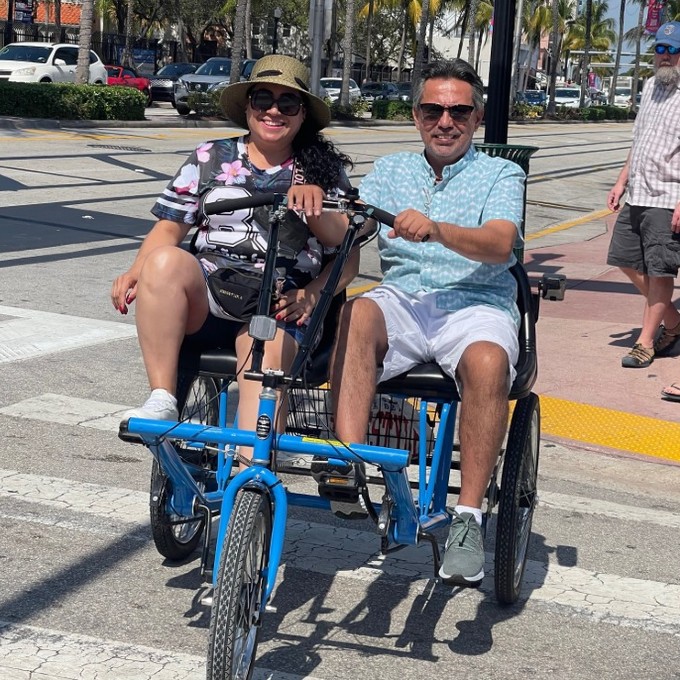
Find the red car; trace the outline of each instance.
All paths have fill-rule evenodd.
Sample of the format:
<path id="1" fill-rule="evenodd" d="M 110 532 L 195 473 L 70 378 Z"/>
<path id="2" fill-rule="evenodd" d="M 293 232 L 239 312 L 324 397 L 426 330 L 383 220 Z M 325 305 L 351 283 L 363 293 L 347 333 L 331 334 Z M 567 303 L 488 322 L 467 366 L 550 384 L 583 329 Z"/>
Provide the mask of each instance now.
<path id="1" fill-rule="evenodd" d="M 131 68 L 115 65 L 106 65 L 106 69 L 108 74 L 107 83 L 111 86 L 124 86 L 133 87 L 139 90 L 145 95 L 147 102 L 147 106 L 150 106 L 152 102 L 150 82 L 148 78 L 140 76 Z"/>

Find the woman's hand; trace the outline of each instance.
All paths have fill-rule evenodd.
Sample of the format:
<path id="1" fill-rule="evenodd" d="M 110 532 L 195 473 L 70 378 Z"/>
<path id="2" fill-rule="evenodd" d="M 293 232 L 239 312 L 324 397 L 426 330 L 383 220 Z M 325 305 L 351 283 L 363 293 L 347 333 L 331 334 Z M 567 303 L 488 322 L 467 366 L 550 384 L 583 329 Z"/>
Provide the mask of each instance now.
<path id="1" fill-rule="evenodd" d="M 128 313 L 128 305 L 132 303 L 136 297 L 137 284 L 137 280 L 130 272 L 126 272 L 115 279 L 112 285 L 111 294 L 111 300 L 113 305 L 120 313 L 124 315 Z"/>
<path id="2" fill-rule="evenodd" d="M 307 217 L 320 216 L 322 211 L 322 203 L 325 197 L 324 191 L 318 185 L 293 185 L 288 191 L 288 208 L 299 212 L 303 212 Z"/>
<path id="3" fill-rule="evenodd" d="M 282 294 L 279 300 L 272 305 L 272 311 L 275 315 L 276 321 L 296 322 L 299 327 L 309 320 L 312 312 L 318 301 L 318 294 L 314 291 L 303 288 L 301 289 L 292 289 Z"/>

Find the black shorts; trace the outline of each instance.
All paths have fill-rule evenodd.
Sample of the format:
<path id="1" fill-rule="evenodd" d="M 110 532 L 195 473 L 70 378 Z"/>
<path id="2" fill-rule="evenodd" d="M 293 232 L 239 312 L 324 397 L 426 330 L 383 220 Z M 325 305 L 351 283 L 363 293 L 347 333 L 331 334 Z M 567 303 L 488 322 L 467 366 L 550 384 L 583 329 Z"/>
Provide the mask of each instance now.
<path id="1" fill-rule="evenodd" d="M 629 268 L 652 277 L 676 277 L 680 268 L 680 234 L 672 232 L 671 225 L 673 210 L 669 209 L 638 206 L 630 206 L 626 203 L 621 210 L 614 227 L 606 264 L 619 267 Z"/>

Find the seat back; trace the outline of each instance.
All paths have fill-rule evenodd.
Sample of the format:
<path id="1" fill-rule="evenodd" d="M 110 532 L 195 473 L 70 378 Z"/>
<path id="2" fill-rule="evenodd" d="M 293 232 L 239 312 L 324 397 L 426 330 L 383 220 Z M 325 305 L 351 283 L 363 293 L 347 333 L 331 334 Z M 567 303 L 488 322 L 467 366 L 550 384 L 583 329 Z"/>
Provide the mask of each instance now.
<path id="1" fill-rule="evenodd" d="M 537 378 L 537 360 L 535 326 L 536 320 L 535 305 L 529 281 L 524 267 L 517 262 L 510 270 L 517 282 L 517 303 L 521 319 L 518 337 L 519 343 L 519 356 L 515 367 L 517 374 L 510 391 L 509 399 L 514 400 L 522 398 L 529 394 Z M 383 393 L 404 395 L 426 399 L 449 401 L 456 401 L 460 399 L 455 381 L 441 370 L 436 363 L 428 363 L 417 366 L 403 374 L 380 384 L 379 392 Z"/>

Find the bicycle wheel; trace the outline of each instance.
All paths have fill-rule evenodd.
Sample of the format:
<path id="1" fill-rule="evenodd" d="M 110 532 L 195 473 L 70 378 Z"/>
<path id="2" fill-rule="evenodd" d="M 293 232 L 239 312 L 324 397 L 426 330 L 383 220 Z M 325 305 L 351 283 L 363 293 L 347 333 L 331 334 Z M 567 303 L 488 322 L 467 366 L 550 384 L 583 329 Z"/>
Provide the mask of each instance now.
<path id="1" fill-rule="evenodd" d="M 151 473 L 150 521 L 154 543 L 159 553 L 166 558 L 173 561 L 180 561 L 189 556 L 196 548 L 201 539 L 204 525 L 204 518 L 189 518 L 183 523 L 184 518 L 176 513 L 171 506 L 172 490 L 171 482 L 160 468 L 156 460 L 154 460 Z M 218 421 L 217 386 L 213 379 L 196 376 L 180 376 L 178 383 L 178 404 L 180 408 L 180 420 L 215 425 Z M 183 459 L 205 469 L 205 475 L 196 479 L 197 484 L 203 489 L 214 467 L 215 455 L 203 449 L 193 449 L 184 443 L 177 447 Z"/>
<path id="2" fill-rule="evenodd" d="M 238 495 L 231 515 L 228 532 L 222 550 L 211 614 L 207 668 L 207 680 L 249 680 L 252 674 L 262 615 L 264 608 L 263 596 L 265 585 L 264 573 L 269 561 L 269 549 L 271 534 L 271 508 L 268 496 L 252 489 L 244 489 Z"/>
<path id="3" fill-rule="evenodd" d="M 503 604 L 512 604 L 518 599 L 525 566 L 534 510 L 537 500 L 537 482 L 540 436 L 540 407 L 538 397 L 533 392 L 516 403 L 509 431 L 501 482 L 495 546 L 495 590 L 498 601 Z"/>

